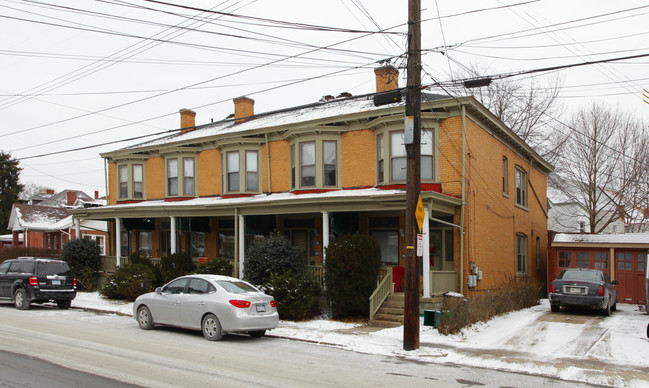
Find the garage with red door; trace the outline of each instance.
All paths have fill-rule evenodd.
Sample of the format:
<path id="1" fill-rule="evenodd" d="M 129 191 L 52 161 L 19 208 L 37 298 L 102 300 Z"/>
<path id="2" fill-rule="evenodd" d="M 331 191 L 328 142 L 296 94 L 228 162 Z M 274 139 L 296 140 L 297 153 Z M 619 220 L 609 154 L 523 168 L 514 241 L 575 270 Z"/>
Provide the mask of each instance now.
<path id="1" fill-rule="evenodd" d="M 644 280 L 647 268 L 647 254 L 649 250 L 649 233 L 603 234 L 581 234 L 559 233 L 549 235 L 548 264 L 548 284 L 565 268 L 582 268 L 599 269 L 607 272 L 612 280 L 617 280 L 618 302 L 622 303 L 641 304 L 646 304 L 645 287 Z"/>

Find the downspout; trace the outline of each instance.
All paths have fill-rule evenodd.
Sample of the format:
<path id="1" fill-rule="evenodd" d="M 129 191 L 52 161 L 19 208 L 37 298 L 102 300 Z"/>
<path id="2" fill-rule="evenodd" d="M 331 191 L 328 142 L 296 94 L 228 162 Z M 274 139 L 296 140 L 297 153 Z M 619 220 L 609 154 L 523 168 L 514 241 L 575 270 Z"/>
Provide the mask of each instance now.
<path id="1" fill-rule="evenodd" d="M 466 109 L 464 105 L 461 106 L 462 130 L 462 177 L 461 184 L 462 196 L 460 220 L 460 275 L 460 293 L 464 293 L 463 285 L 464 273 L 464 228 L 465 218 L 466 196 Z"/>
<path id="2" fill-rule="evenodd" d="M 544 214 L 546 218 L 546 221 L 548 218 L 548 213 L 541 201 L 532 183 L 531 178 L 532 169 L 533 163 L 531 158 L 530 157 L 529 169 L 528 178 L 528 182 L 540 206 L 540 207 Z"/>
<path id="3" fill-rule="evenodd" d="M 268 140 L 268 135 L 266 132 L 265 136 L 264 134 L 266 147 L 267 169 L 268 189 L 268 193 L 272 193 L 271 180 L 270 156 L 270 152 Z"/>
<path id="4" fill-rule="evenodd" d="M 238 277 L 239 271 L 239 259 L 240 261 L 239 254 L 239 248 L 238 239 L 239 233 L 238 212 L 238 208 L 234 208 L 234 222 L 235 228 L 234 232 L 235 240 L 234 248 L 235 250 L 234 254 L 235 258 L 234 272 Z"/>

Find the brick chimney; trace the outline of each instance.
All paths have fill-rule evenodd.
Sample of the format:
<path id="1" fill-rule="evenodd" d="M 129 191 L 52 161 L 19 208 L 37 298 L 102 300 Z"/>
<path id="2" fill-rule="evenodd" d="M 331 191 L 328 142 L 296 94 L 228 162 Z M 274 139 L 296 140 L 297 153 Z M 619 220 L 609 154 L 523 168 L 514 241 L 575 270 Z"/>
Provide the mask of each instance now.
<path id="1" fill-rule="evenodd" d="M 255 101 L 247 97 L 239 97 L 234 99 L 235 111 L 234 116 L 235 120 L 235 124 L 240 124 L 251 119 L 254 114 L 254 103 Z"/>
<path id="2" fill-rule="evenodd" d="M 94 198 L 95 200 L 99 199 L 99 191 L 95 190 L 94 193 Z"/>
<path id="3" fill-rule="evenodd" d="M 67 194 L 67 205 L 72 206 L 76 202 L 77 196 L 77 192 L 75 191 L 68 191 Z"/>
<path id="4" fill-rule="evenodd" d="M 53 189 L 46 189 L 46 193 L 49 194 L 53 195 L 55 193 Z"/>
<path id="5" fill-rule="evenodd" d="M 195 128 L 195 120 L 196 112 L 186 109 L 180 109 L 179 114 L 180 112 L 181 120 L 180 124 L 181 126 L 181 134 L 193 131 Z"/>
<path id="6" fill-rule="evenodd" d="M 376 93 L 379 93 L 396 89 L 398 89 L 398 80 L 399 72 L 394 66 L 388 65 L 374 69 L 376 80 Z"/>

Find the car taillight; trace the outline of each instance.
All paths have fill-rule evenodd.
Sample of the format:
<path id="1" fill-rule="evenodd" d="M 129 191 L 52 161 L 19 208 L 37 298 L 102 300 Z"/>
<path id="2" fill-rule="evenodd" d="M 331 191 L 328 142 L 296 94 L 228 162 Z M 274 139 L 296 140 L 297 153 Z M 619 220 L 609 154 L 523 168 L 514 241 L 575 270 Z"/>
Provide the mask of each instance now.
<path id="1" fill-rule="evenodd" d="M 604 287 L 600 285 L 598 289 L 598 291 L 597 295 L 600 296 L 604 296 Z"/>
<path id="2" fill-rule="evenodd" d="M 251 302 L 243 300 L 230 300 L 229 303 L 238 308 L 246 308 L 250 307 L 251 303 Z"/>
<path id="3" fill-rule="evenodd" d="M 549 287 L 549 291 L 550 293 L 554 293 L 555 291 L 554 286 L 555 285 L 551 283 Z"/>
<path id="4" fill-rule="evenodd" d="M 38 286 L 38 281 L 37 277 L 31 276 L 33 277 L 29 277 L 29 285 L 32 286 Z"/>
<path id="5" fill-rule="evenodd" d="M 271 300 L 270 304 L 272 308 L 273 307 L 276 307 L 276 302 L 275 300 Z"/>
<path id="6" fill-rule="evenodd" d="M 73 278 L 73 287 L 76 288 L 76 278 Z"/>

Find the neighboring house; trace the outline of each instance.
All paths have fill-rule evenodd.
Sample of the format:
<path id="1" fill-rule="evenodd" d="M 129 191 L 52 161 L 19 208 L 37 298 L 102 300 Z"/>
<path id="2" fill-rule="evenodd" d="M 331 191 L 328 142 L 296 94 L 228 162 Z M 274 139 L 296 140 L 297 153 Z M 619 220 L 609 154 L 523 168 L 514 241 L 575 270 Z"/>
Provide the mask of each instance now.
<path id="1" fill-rule="evenodd" d="M 13 234 L 8 234 L 4 235 L 0 235 L 0 248 L 9 247 L 13 246 Z M 17 243 L 19 247 L 23 247 L 23 234 L 19 232 Z"/>
<path id="2" fill-rule="evenodd" d="M 63 242 L 73 239 L 80 233 L 81 237 L 95 240 L 100 247 L 102 256 L 106 254 L 107 229 L 106 222 L 102 221 L 85 220 L 75 224 L 69 210 L 75 208 L 83 208 L 101 206 L 102 200 L 92 198 L 80 191 L 66 190 L 57 194 L 53 194 L 39 200 L 37 205 L 23 204 L 13 204 L 8 226 L 12 233 L 12 240 L 10 245 L 14 247 L 22 246 L 28 248 L 42 248 L 57 251 L 61 249 Z"/>
<path id="3" fill-rule="evenodd" d="M 618 292 L 618 301 L 625 303 L 646 303 L 644 279 L 647 262 L 647 253 L 649 249 L 649 233 L 603 234 L 577 234 L 561 233 L 554 235 L 550 233 L 551 245 L 548 257 L 548 281 L 553 280 L 563 268 L 584 268 L 599 269 L 609 274 L 610 278 L 620 282 L 616 287 Z"/>
<path id="4" fill-rule="evenodd" d="M 585 203 L 583 201 L 583 195 L 579 190 L 574 182 L 562 178 L 553 172 L 548 179 L 548 230 L 552 232 L 561 233 L 592 233 L 591 229 L 589 213 Z M 628 229 L 625 219 L 616 209 L 615 202 L 610 195 L 602 193 L 602 203 L 607 204 L 601 208 L 609 210 L 600 212 L 597 216 L 597 219 L 608 220 L 613 215 L 615 215 L 614 220 L 603 229 L 600 233 L 625 233 Z"/>
<path id="5" fill-rule="evenodd" d="M 384 266 L 405 266 L 406 153 L 404 143 L 405 107 L 396 69 L 388 66 L 375 69 L 377 93 L 355 96 L 346 93 L 301 106 L 260 114 L 254 112 L 254 101 L 246 97 L 234 98 L 234 118 L 201 125 L 195 124 L 195 112 L 181 109 L 179 133 L 102 154 L 108 166 L 108 207 L 70 210 L 76 220 L 108 220 L 111 245 L 108 250 L 117 266 L 132 252 L 156 258 L 175 252 L 188 252 L 194 257 L 224 257 L 233 259 L 239 277 L 243 274 L 247 245 L 277 229 L 304 252 L 303 262 L 314 272 L 321 271 L 328 243 L 336 235 L 357 232 L 374 236 L 381 246 Z M 547 232 L 546 183 L 552 167 L 473 97 L 453 97 L 425 93 L 422 97 L 421 196 L 426 211 L 423 266 L 424 294 L 447 291 L 485 291 L 500 287 L 507 277 L 530 276 L 546 283 Z"/>

